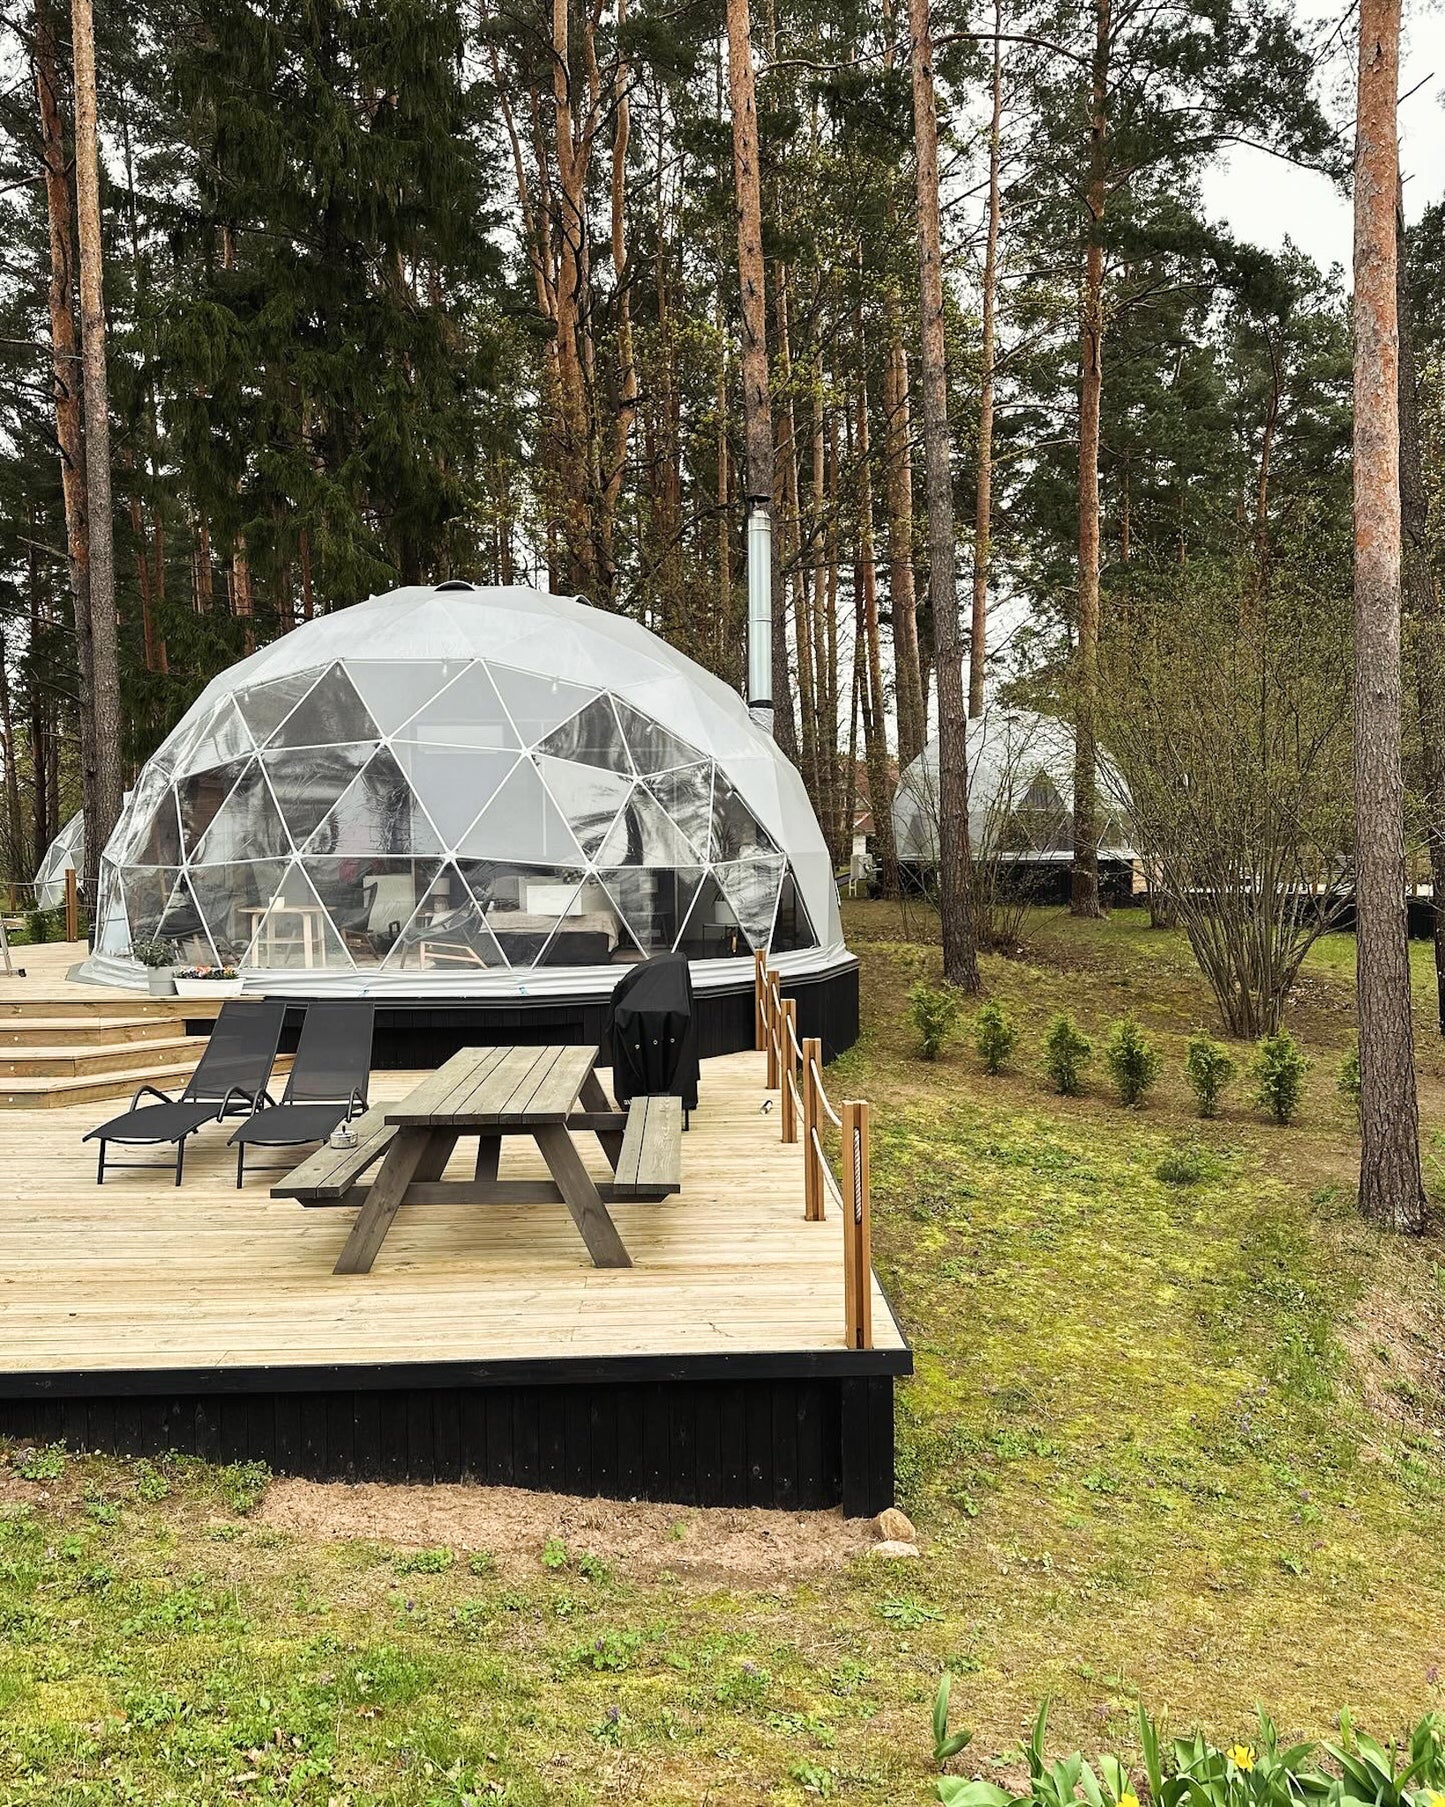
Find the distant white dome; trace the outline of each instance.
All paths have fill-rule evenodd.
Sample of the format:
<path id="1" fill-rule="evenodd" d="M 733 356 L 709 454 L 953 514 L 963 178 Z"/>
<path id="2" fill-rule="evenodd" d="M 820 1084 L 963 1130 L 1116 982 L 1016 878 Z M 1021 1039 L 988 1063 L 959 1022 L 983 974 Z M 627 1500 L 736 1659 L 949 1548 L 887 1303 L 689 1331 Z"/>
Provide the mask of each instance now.
<path id="1" fill-rule="evenodd" d="M 236 963 L 247 969 L 472 977 L 491 990 L 518 968 L 615 966 L 675 946 L 695 960 L 751 958 L 752 949 L 844 951 L 831 859 L 799 777 L 727 686 L 634 621 L 531 588 L 407 587 L 301 625 L 215 678 L 147 765 L 103 855 L 97 955 L 112 961 L 144 937 L 174 941 L 184 961 Z"/>
<path id="2" fill-rule="evenodd" d="M 65 874 L 67 870 L 83 871 L 85 854 L 84 820 L 82 812 L 77 811 L 63 826 L 50 844 L 33 880 L 33 890 L 37 907 L 43 910 L 55 909 L 64 905 L 66 896 Z"/>
<path id="3" fill-rule="evenodd" d="M 1032 712 L 994 707 L 967 723 L 970 843 L 1020 862 L 1067 861 L 1073 857 L 1074 728 L 1061 720 Z M 938 861 L 939 783 L 939 743 L 936 735 L 902 772 L 892 811 L 899 860 L 927 865 Z M 1100 855 L 1126 861 L 1135 858 L 1125 817 L 1127 790 L 1111 760 L 1099 753 Z"/>

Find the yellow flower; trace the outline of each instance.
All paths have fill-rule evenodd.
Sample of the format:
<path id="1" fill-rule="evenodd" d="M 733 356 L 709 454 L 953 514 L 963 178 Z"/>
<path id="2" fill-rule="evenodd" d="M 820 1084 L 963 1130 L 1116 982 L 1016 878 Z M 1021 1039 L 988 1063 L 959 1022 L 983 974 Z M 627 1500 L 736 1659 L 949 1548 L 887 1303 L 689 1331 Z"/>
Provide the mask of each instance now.
<path id="1" fill-rule="evenodd" d="M 1429 1803 L 1429 1807 L 1445 1807 L 1445 1794 L 1438 1791 L 1433 1791 L 1430 1796 Z"/>
<path id="2" fill-rule="evenodd" d="M 1137 1794 L 1131 1790 L 1126 1790 L 1119 1798 L 1117 1807 L 1141 1807 Z M 1441 1803 L 1441 1807 L 1445 1807 L 1445 1803 Z M 1435 1807 L 1433 1802 L 1430 1807 Z"/>
<path id="3" fill-rule="evenodd" d="M 1255 1760 L 1255 1755 L 1251 1747 L 1243 1745 L 1235 1745 L 1228 1753 L 1230 1759 L 1240 1771 L 1247 1773 L 1253 1770 Z"/>

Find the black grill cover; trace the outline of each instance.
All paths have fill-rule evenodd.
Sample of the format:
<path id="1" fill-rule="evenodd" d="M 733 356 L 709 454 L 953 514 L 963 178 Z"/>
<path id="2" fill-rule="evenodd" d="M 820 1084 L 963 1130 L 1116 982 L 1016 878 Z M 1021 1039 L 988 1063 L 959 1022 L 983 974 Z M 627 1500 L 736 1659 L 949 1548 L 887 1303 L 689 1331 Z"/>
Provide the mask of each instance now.
<path id="1" fill-rule="evenodd" d="M 613 1088 L 619 1105 L 625 1107 L 634 1096 L 676 1095 L 688 1111 L 697 1108 L 699 1075 L 696 1026 L 688 958 L 678 953 L 659 953 L 632 968 L 615 987 L 606 1023 L 613 1056 Z"/>

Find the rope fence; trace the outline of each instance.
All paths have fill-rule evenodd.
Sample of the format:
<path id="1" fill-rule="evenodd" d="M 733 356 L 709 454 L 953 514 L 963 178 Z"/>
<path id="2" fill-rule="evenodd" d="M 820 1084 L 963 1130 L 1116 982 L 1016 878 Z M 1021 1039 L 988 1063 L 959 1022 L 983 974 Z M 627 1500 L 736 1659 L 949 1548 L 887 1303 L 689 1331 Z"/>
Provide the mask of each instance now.
<path id="1" fill-rule="evenodd" d="M 807 1221 L 826 1221 L 829 1202 L 840 1212 L 844 1231 L 844 1334 L 847 1347 L 861 1349 L 872 1348 L 872 1284 L 870 1202 L 869 1109 L 866 1100 L 844 1100 L 839 1111 L 828 1098 L 823 1082 L 822 1040 L 798 1037 L 796 999 L 782 998 L 779 975 L 767 966 L 765 953 L 755 952 L 755 1044 L 766 1056 L 768 1091 L 779 1091 L 781 1140 L 785 1143 L 803 1142 L 804 1216 Z M 824 1146 L 822 1130 L 825 1122 L 839 1132 L 841 1175 L 836 1177 Z"/>

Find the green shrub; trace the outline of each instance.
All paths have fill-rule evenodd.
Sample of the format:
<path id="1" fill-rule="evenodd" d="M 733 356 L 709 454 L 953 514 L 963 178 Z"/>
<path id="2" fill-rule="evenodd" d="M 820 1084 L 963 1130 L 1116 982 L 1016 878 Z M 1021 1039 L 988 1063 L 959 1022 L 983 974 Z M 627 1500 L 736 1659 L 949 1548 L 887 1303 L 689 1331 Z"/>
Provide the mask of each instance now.
<path id="1" fill-rule="evenodd" d="M 988 1000 L 981 1008 L 975 1020 L 974 1036 L 976 1048 L 987 1074 L 997 1076 L 1003 1071 L 1018 1041 L 1018 1029 L 1010 1013 L 996 1000 Z"/>
<path id="2" fill-rule="evenodd" d="M 1222 1173 L 1224 1164 L 1211 1150 L 1194 1143 L 1181 1143 L 1167 1151 L 1155 1167 L 1155 1177 L 1162 1183 L 1177 1186 L 1191 1185 L 1217 1177 Z"/>
<path id="3" fill-rule="evenodd" d="M 1145 1036 L 1137 1021 L 1131 1016 L 1124 1016 L 1111 1027 L 1105 1046 L 1105 1061 L 1121 1102 L 1128 1107 L 1138 1106 L 1157 1082 L 1163 1067 L 1162 1057 Z"/>
<path id="4" fill-rule="evenodd" d="M 1251 1075 L 1254 1080 L 1253 1101 L 1268 1112 L 1278 1125 L 1288 1125 L 1296 1115 L 1303 1093 L 1304 1079 L 1310 1064 L 1289 1031 L 1281 1030 L 1258 1041 L 1251 1065 Z"/>
<path id="5" fill-rule="evenodd" d="M 1361 1105 L 1361 1079 L 1358 1045 L 1352 1045 L 1341 1062 L 1336 1079 L 1337 1090 L 1351 1102 L 1358 1115 Z"/>
<path id="6" fill-rule="evenodd" d="M 1077 1095 L 1081 1091 L 1083 1070 L 1092 1055 L 1092 1044 L 1069 1015 L 1060 1013 L 1051 1020 L 1045 1036 L 1045 1073 L 1057 1092 L 1067 1096 Z"/>
<path id="7" fill-rule="evenodd" d="M 1185 1068 L 1186 1079 L 1194 1096 L 1199 1116 L 1208 1120 L 1216 1116 L 1221 1095 L 1237 1074 L 1235 1062 L 1224 1047 L 1202 1031 L 1192 1036 L 1187 1045 Z"/>
<path id="8" fill-rule="evenodd" d="M 921 1058 L 935 1060 L 953 1031 L 960 1011 L 960 1002 L 957 992 L 947 985 L 937 989 L 920 980 L 908 992 L 911 1020 L 919 1037 Z"/>

